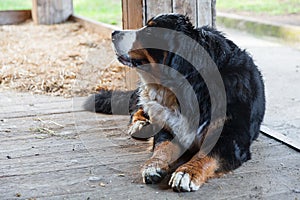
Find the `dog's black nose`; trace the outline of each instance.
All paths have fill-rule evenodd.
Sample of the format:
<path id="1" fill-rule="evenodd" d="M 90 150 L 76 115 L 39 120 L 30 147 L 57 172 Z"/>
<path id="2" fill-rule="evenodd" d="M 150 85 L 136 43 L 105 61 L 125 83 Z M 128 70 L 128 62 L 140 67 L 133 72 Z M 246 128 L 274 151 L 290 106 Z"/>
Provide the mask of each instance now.
<path id="1" fill-rule="evenodd" d="M 120 33 L 120 31 L 116 30 L 112 32 L 112 37 Z"/>

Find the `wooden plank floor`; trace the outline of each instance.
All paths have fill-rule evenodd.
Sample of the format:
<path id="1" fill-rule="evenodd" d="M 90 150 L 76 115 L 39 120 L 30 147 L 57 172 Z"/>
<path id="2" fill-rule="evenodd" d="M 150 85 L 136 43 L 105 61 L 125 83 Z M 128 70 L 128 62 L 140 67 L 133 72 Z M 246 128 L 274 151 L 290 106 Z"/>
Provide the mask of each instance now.
<path id="1" fill-rule="evenodd" d="M 148 150 L 147 142 L 132 140 L 126 133 L 128 116 L 113 116 L 90 113 L 82 110 L 80 106 L 84 99 L 82 98 L 66 99 L 58 97 L 36 96 L 24 93 L 6 92 L 0 92 L 0 199 L 144 199 L 278 199 L 300 199 L 300 154 L 293 150 L 271 139 L 261 135 L 252 147 L 252 159 L 234 172 L 218 179 L 211 180 L 202 187 L 199 191 L 191 193 L 176 193 L 162 185 L 156 186 L 144 185 L 141 181 L 139 169 L 141 164 L 152 154 Z"/>

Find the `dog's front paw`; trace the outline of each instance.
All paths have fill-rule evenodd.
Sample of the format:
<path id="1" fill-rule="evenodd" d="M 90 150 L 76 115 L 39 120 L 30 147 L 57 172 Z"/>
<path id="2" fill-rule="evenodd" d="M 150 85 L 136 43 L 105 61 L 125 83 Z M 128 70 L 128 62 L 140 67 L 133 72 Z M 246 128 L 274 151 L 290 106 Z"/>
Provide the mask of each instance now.
<path id="1" fill-rule="evenodd" d="M 189 192 L 198 190 L 203 183 L 196 180 L 195 179 L 193 176 L 194 175 L 183 171 L 177 171 L 173 173 L 168 185 L 172 187 L 174 191 L 183 192 Z"/>
<path id="2" fill-rule="evenodd" d="M 169 168 L 168 164 L 163 161 L 156 159 L 151 159 L 147 161 L 142 169 L 142 172 L 143 182 L 147 184 L 153 184 L 161 182 L 166 175 L 167 175 Z"/>
<path id="3" fill-rule="evenodd" d="M 143 182 L 147 184 L 153 184 L 161 182 L 161 181 L 165 176 L 167 172 L 164 170 L 160 168 L 152 167 L 149 167 L 145 168 L 142 172 Z"/>
<path id="4" fill-rule="evenodd" d="M 219 167 L 219 159 L 209 156 L 205 156 L 202 152 L 198 152 L 190 161 L 182 165 L 173 173 L 171 178 L 169 182 L 169 184 L 173 189 L 174 191 L 185 192 L 195 191 L 199 189 L 209 178 L 218 177 L 223 174 L 221 173 L 215 173 L 218 171 Z"/>
<path id="5" fill-rule="evenodd" d="M 149 120 L 146 119 L 142 121 L 140 120 L 138 120 L 133 123 L 129 126 L 128 134 L 132 136 L 137 136 L 143 131 L 141 131 L 143 127 L 150 124 Z"/>

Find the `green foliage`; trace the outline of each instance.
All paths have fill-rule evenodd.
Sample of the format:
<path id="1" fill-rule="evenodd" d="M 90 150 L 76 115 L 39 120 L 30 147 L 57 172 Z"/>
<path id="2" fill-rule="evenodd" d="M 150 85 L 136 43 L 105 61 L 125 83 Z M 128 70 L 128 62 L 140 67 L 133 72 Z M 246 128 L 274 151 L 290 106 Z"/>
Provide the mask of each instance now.
<path id="1" fill-rule="evenodd" d="M 32 0 L 0 0 L 0 10 L 20 10 L 31 9 L 32 5 Z"/>
<path id="2" fill-rule="evenodd" d="M 110 24 L 117 25 L 121 25 L 122 23 L 122 17 L 121 0 L 73 0 L 74 10 L 75 14 L 81 15 L 95 20 Z"/>

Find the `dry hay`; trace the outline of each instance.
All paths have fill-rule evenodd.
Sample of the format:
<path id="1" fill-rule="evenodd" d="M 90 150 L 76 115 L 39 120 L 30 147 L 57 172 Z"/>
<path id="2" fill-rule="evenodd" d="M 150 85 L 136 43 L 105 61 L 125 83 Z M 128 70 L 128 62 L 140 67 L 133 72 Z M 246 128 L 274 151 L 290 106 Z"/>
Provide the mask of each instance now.
<path id="1" fill-rule="evenodd" d="M 83 28 L 80 24 L 74 22 L 70 22 L 63 24 L 47 26 L 48 25 L 35 25 L 30 21 L 20 25 L 0 26 L 0 61 L 0 90 L 11 89 L 22 91 L 29 91 L 35 94 L 45 94 L 68 97 L 75 96 L 85 96 L 101 88 L 108 89 L 125 89 L 125 83 L 126 67 L 117 62 L 113 52 L 110 39 L 101 37 L 101 35 L 89 32 Z"/>

